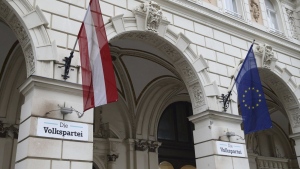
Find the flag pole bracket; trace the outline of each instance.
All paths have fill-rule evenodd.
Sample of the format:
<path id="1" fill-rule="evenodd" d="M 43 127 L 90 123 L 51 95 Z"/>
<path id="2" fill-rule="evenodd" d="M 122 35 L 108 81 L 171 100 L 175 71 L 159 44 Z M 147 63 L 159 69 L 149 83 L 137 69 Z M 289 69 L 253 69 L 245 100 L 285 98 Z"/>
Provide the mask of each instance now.
<path id="1" fill-rule="evenodd" d="M 224 95 L 226 94 L 222 94 L 221 97 L 221 102 L 223 102 L 223 107 L 222 107 L 224 112 L 226 112 L 229 106 L 229 100 L 231 99 L 229 99 L 232 94 L 231 95 L 231 91 L 229 91 L 228 94 Z"/>
<path id="2" fill-rule="evenodd" d="M 71 65 L 71 63 L 73 56 L 74 51 L 71 52 L 69 57 L 66 57 L 62 60 L 65 62 L 64 65 L 59 67 L 59 68 L 63 67 L 65 68 L 64 73 L 62 76 L 64 80 L 68 80 L 67 79 L 71 77 L 69 76 L 68 76 Z"/>

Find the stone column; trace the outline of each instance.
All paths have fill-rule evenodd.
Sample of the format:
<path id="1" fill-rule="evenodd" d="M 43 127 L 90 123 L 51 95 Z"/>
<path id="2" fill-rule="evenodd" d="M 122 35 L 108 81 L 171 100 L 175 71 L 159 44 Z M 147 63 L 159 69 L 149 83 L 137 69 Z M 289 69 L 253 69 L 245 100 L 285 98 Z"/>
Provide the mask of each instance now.
<path id="1" fill-rule="evenodd" d="M 145 140 L 135 140 L 135 168 L 138 169 L 144 169 L 148 168 L 148 152 L 146 151 L 148 148 L 148 142 Z"/>
<path id="2" fill-rule="evenodd" d="M 127 157 L 128 169 L 134 169 L 135 162 L 133 161 L 135 161 L 134 157 L 135 153 L 135 141 L 132 139 L 128 139 L 127 141 L 126 139 L 127 147 Z"/>
<path id="3" fill-rule="evenodd" d="M 149 169 L 157 169 L 158 167 L 158 154 L 157 150 L 158 148 L 161 144 L 161 143 L 153 141 L 149 141 L 148 143 L 148 147 L 149 161 Z"/>
<path id="4" fill-rule="evenodd" d="M 297 158 L 298 164 L 300 164 L 300 133 L 295 133 L 297 134 L 293 134 L 288 137 L 292 138 L 295 142 L 295 150 Z"/>
<path id="5" fill-rule="evenodd" d="M 93 153 L 93 110 L 86 111 L 80 119 L 75 111 L 70 114 L 62 115 L 60 107 L 72 108 L 80 112 L 83 110 L 81 85 L 62 81 L 35 76 L 31 76 L 26 81 L 19 89 L 25 97 L 25 101 L 21 108 L 21 112 L 17 150 L 16 161 L 16 169 L 55 169 L 59 168 L 68 169 L 78 169 L 83 168 L 88 169 L 92 169 Z M 42 137 L 37 134 L 37 124 L 39 118 L 62 120 L 64 122 L 74 122 L 73 124 L 87 125 L 88 131 L 88 141 L 77 141 L 65 139 Z"/>
<path id="6" fill-rule="evenodd" d="M 109 151 L 107 156 L 108 158 L 108 169 L 117 169 L 116 166 L 116 161 L 119 156 L 119 145 L 122 141 L 121 139 L 109 138 L 108 139 L 109 147 Z"/>
<path id="7" fill-rule="evenodd" d="M 193 131 L 195 147 L 196 165 L 198 169 L 249 169 L 249 165 L 244 137 L 244 134 L 242 130 L 240 125 L 242 121 L 241 117 L 237 115 L 234 115 L 222 112 L 207 110 L 207 111 L 196 114 L 188 118 L 195 124 L 195 130 Z M 217 141 L 223 141 L 225 145 L 231 145 L 232 143 L 236 144 L 244 150 L 245 157 L 237 157 L 225 155 L 220 155 L 217 149 Z"/>
<path id="8" fill-rule="evenodd" d="M 107 155 L 108 159 L 108 169 L 117 169 L 116 164 L 115 165 L 116 159 L 120 156 L 117 154 L 109 154 L 111 155 Z"/>

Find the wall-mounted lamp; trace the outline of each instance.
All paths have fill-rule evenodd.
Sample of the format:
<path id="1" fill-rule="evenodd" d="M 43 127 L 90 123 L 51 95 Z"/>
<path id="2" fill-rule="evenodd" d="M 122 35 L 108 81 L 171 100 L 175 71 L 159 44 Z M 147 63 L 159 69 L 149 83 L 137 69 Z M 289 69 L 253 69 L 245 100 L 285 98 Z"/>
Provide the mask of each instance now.
<path id="1" fill-rule="evenodd" d="M 64 107 L 60 107 L 60 111 L 63 115 L 70 114 L 74 111 L 73 110 L 72 108 Z"/>
<path id="2" fill-rule="evenodd" d="M 229 131 L 225 133 L 227 134 L 220 136 L 219 137 L 220 142 L 222 137 L 227 137 L 228 141 L 230 141 L 230 138 L 234 136 L 235 136 L 241 139 L 242 140 L 244 140 L 244 138 L 238 135 L 233 132 L 229 132 Z"/>

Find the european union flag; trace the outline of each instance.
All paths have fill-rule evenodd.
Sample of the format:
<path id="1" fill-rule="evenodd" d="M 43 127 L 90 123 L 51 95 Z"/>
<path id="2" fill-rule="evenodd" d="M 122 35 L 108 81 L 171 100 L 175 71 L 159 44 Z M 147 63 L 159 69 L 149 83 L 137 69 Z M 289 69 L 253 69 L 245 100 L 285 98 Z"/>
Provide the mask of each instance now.
<path id="1" fill-rule="evenodd" d="M 271 128 L 272 124 L 263 91 L 258 70 L 257 67 L 255 58 L 252 47 L 254 46 L 252 44 L 244 61 L 238 74 L 236 78 L 237 89 L 238 93 L 238 98 L 240 105 L 240 110 L 242 111 L 242 115 L 244 126 L 244 133 L 246 134 L 257 131 Z"/>

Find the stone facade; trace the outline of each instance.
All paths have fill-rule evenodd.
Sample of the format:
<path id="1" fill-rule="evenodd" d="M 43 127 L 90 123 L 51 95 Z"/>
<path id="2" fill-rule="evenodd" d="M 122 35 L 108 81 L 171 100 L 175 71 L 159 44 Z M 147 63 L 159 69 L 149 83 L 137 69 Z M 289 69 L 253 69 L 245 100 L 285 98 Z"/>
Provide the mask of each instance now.
<path id="1" fill-rule="evenodd" d="M 64 106 L 82 112 L 81 76 L 79 47 L 76 46 L 69 77 L 65 82 L 62 78 L 64 59 L 71 52 L 88 5 L 89 0 L 0 0 L 0 23 L 4 23 L 15 36 L 18 43 L 0 51 L 13 51 L 5 53 L 0 60 L 0 132 L 0 169 L 53 169 L 58 168 L 75 169 L 79 168 L 114 169 L 118 168 L 137 169 L 157 169 L 159 165 L 158 149 L 161 145 L 157 136 L 159 121 L 165 108 L 173 102 L 186 101 L 192 103 L 193 115 L 188 118 L 194 125 L 193 137 L 197 169 L 241 168 L 245 169 L 276 168 L 299 168 L 300 158 L 300 118 L 300 62 L 299 51 L 300 47 L 299 34 L 300 2 L 293 0 L 269 0 L 275 7 L 278 30 L 271 29 L 266 6 L 266 0 L 248 0 L 234 1 L 237 11 L 228 12 L 225 8 L 225 0 L 99 0 L 116 73 L 119 101 L 86 112 L 80 119 L 74 110 L 72 114 L 63 115 L 59 112 L 52 111 Z M 275 126 L 272 130 L 245 136 L 241 127 L 242 120 L 239 112 L 236 89 L 232 92 L 228 109 L 224 112 L 220 94 L 227 94 L 233 83 L 232 77 L 236 74 L 240 63 L 245 57 L 254 38 L 254 50 L 270 113 Z M 41 137 L 37 135 L 37 122 L 40 117 L 80 123 L 88 125 L 89 137 L 87 141 L 79 141 Z M 216 151 L 216 140 L 243 145 L 247 154 L 244 158 L 239 157 L 219 155 Z M 13 64 L 19 68 L 15 70 Z"/>

